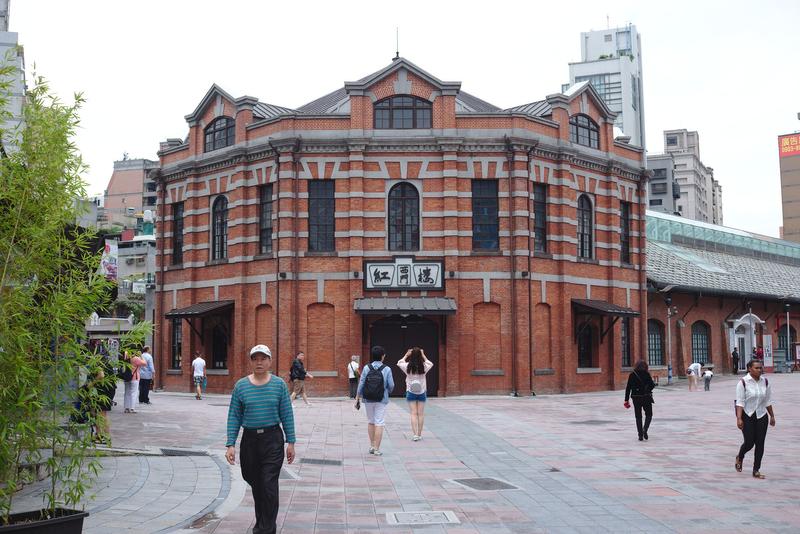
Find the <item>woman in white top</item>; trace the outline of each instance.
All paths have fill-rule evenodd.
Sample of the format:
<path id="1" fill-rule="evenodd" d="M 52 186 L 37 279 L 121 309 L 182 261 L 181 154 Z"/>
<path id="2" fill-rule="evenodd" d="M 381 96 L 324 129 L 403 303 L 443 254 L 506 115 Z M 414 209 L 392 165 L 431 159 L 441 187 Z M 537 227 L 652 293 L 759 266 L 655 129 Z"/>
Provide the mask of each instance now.
<path id="1" fill-rule="evenodd" d="M 397 364 L 399 369 L 406 374 L 406 398 L 409 404 L 411 417 L 411 424 L 413 436 L 412 440 L 417 442 L 421 439 L 424 420 L 424 406 L 427 398 L 426 389 L 427 384 L 426 379 L 427 372 L 433 367 L 433 363 L 427 359 L 422 348 L 414 347 L 407 351 L 403 358 Z"/>
<path id="2" fill-rule="evenodd" d="M 747 363 L 748 374 L 737 383 L 736 390 L 736 404 L 737 426 L 743 433 L 744 441 L 736 458 L 735 468 L 738 472 L 742 472 L 742 464 L 745 454 L 755 446 L 753 469 L 753 477 L 761 479 L 766 477 L 760 473 L 760 468 L 768 425 L 775 426 L 775 418 L 772 407 L 771 394 L 771 388 L 766 378 L 761 378 L 763 371 L 763 364 L 761 360 L 753 359 Z M 766 417 L 769 413 L 769 421 Z"/>
<path id="3" fill-rule="evenodd" d="M 350 389 L 349 391 L 351 400 L 356 398 L 357 388 L 359 380 L 359 363 L 360 357 L 357 355 L 352 355 L 351 360 L 348 365 L 348 376 Z"/>

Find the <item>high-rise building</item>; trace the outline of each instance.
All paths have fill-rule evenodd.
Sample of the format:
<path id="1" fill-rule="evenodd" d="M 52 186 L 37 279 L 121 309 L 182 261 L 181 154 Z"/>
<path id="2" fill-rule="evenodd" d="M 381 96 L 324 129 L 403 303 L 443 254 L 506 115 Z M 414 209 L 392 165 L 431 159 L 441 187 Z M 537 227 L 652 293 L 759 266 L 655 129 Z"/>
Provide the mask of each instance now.
<path id="1" fill-rule="evenodd" d="M 800 242 L 800 132 L 778 136 L 779 152 L 779 159 L 783 220 L 783 238 L 791 241 Z"/>
<path id="2" fill-rule="evenodd" d="M 630 24 L 623 27 L 597 31 L 581 32 L 581 61 L 569 64 L 570 83 L 562 88 L 584 81 L 588 81 L 593 85 L 612 111 L 617 113 L 615 124 L 625 135 L 630 137 L 630 143 L 645 148 L 644 108 L 642 86 L 641 39 L 634 25 Z"/>
<path id="3" fill-rule="evenodd" d="M 9 31 L 10 0 L 0 0 L 0 65 L 4 66 L 9 65 L 13 66 L 15 71 L 10 89 L 10 95 L 9 110 L 12 116 L 1 124 L 2 132 L 2 148 L 8 151 L 14 150 L 15 142 L 14 143 L 15 132 L 22 119 L 22 110 L 25 94 L 24 55 L 23 49 L 18 43 L 18 33 Z"/>
<path id="4" fill-rule="evenodd" d="M 664 155 L 648 155 L 648 167 L 654 174 L 650 189 L 650 205 L 652 209 L 683 216 L 692 219 L 719 225 L 723 225 L 722 204 L 722 187 L 714 177 L 713 168 L 704 165 L 700 158 L 699 141 L 699 132 L 678 129 L 664 131 Z M 662 176 L 671 186 L 663 187 L 657 184 L 663 183 Z M 671 173 L 675 177 L 671 180 L 667 179 L 671 162 Z M 668 198 L 674 205 L 669 205 L 664 201 Z M 668 209 L 662 209 L 662 205 L 668 205 Z M 658 204 L 658 199 L 664 199 Z M 679 191 L 675 191 L 676 184 Z"/>
<path id="5" fill-rule="evenodd" d="M 677 211 L 676 205 L 680 197 L 680 189 L 674 176 L 675 162 L 672 154 L 661 154 L 653 156 L 648 154 L 647 161 L 648 169 L 652 171 L 652 175 L 649 182 L 648 191 L 648 205 L 650 210 L 671 214 L 680 215 Z"/>
<path id="6" fill-rule="evenodd" d="M 156 184 L 149 175 L 150 171 L 159 167 L 158 162 L 145 159 L 129 159 L 126 154 L 123 160 L 114 161 L 114 171 L 105 190 L 103 208 L 98 221 L 100 226 L 121 226 L 127 228 L 134 228 L 141 221 L 144 210 L 156 211 Z"/>

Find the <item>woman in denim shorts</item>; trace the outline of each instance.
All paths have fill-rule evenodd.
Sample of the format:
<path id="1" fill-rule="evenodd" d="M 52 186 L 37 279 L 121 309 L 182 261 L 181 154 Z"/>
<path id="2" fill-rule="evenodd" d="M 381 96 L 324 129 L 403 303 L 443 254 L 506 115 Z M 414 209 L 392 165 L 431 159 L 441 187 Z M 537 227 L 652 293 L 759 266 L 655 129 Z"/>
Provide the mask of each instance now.
<path id="1" fill-rule="evenodd" d="M 411 417 L 411 425 L 413 437 L 412 441 L 419 441 L 422 437 L 422 433 L 424 422 L 424 408 L 427 397 L 426 390 L 426 375 L 433 366 L 433 362 L 429 361 L 420 347 L 413 347 L 407 351 L 403 358 L 398 363 L 398 368 L 406 374 L 406 398 L 409 404 Z"/>

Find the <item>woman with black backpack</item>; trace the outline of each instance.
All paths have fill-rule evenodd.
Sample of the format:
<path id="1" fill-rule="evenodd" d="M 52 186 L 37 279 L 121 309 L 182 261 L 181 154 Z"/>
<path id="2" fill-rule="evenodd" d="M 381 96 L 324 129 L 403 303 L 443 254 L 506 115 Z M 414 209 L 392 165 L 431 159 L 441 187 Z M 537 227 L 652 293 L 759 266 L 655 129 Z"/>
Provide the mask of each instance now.
<path id="1" fill-rule="evenodd" d="M 633 399 L 638 437 L 639 441 L 648 440 L 648 431 L 652 418 L 652 405 L 654 402 L 652 394 L 655 384 L 649 372 L 649 367 L 646 361 L 640 360 L 635 364 L 633 372 L 630 373 L 626 388 L 624 405 L 626 409 L 630 409 L 630 404 L 629 399 Z M 645 419 L 644 424 L 642 424 L 642 410 L 645 414 Z"/>
<path id="2" fill-rule="evenodd" d="M 383 363 L 385 352 L 384 348 L 380 346 L 374 346 L 371 350 L 371 362 L 363 368 L 357 391 L 355 408 L 359 410 L 362 397 L 363 398 L 368 422 L 368 432 L 371 444 L 369 453 L 378 456 L 382 455 L 380 448 L 385 422 L 384 418 L 389 399 L 389 393 L 395 388 L 391 369 Z"/>

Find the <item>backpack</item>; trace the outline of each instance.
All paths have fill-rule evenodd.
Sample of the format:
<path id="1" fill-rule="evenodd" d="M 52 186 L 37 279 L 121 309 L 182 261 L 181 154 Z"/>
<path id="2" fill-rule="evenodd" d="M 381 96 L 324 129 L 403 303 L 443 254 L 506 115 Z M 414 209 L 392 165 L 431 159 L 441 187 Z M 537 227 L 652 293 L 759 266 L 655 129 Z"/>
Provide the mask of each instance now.
<path id="1" fill-rule="evenodd" d="M 746 383 L 744 379 L 745 378 L 740 379 L 740 380 L 746 393 Z M 769 388 L 769 383 L 767 378 L 765 377 L 764 376 L 765 383 L 765 387 Z M 735 416 L 737 411 L 736 409 L 737 405 L 736 404 L 736 399 L 734 399 L 734 410 Z"/>
<path id="2" fill-rule="evenodd" d="M 365 378 L 363 389 L 363 398 L 368 401 L 379 402 L 383 400 L 385 391 L 384 379 L 382 371 L 387 365 L 381 364 L 379 368 L 374 368 L 371 363 L 369 366 L 369 370 Z"/>
<path id="3" fill-rule="evenodd" d="M 119 372 L 119 376 L 124 382 L 128 382 L 132 381 L 133 376 L 133 372 L 130 363 L 120 363 L 121 366 Z"/>

